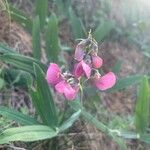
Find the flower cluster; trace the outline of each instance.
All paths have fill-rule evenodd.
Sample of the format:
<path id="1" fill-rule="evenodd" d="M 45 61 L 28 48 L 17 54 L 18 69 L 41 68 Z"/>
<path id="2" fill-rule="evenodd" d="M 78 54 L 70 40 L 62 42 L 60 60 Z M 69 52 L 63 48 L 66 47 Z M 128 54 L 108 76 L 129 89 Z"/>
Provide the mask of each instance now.
<path id="1" fill-rule="evenodd" d="M 77 94 L 79 91 L 81 85 L 80 84 L 81 78 L 84 77 L 92 81 L 93 85 L 97 87 L 100 90 L 106 90 L 110 88 L 115 85 L 116 81 L 116 77 L 114 73 L 110 72 L 102 76 L 101 75 L 98 70 L 102 65 L 103 64 L 103 60 L 97 55 L 98 51 L 98 46 L 97 42 L 93 39 L 91 35 L 89 34 L 88 38 L 83 40 L 76 46 L 74 58 L 76 60 L 76 64 L 74 66 L 72 73 L 66 72 L 62 72 L 60 68 L 57 64 L 53 63 L 50 63 L 46 75 L 46 79 L 49 84 L 59 93 L 64 95 L 67 100 L 71 100 L 75 99 Z"/>

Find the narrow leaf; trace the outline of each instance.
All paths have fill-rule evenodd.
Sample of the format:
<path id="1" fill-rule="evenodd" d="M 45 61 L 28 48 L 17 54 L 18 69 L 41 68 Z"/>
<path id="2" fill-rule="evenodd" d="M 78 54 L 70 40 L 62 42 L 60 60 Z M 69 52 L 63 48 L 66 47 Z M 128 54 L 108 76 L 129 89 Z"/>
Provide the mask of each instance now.
<path id="1" fill-rule="evenodd" d="M 27 89 L 28 84 L 26 83 L 29 82 L 30 82 L 31 85 L 33 81 L 31 74 L 27 72 L 21 70 L 10 68 L 4 68 L 3 71 L 3 76 L 5 81 L 10 85 L 18 86 L 22 88 Z"/>
<path id="2" fill-rule="evenodd" d="M 21 11 L 13 7 L 14 6 L 9 5 L 8 9 L 7 7 L 8 10 L 7 10 L 10 14 L 11 18 L 17 22 L 30 32 L 32 31 L 32 23 L 31 19 L 27 16 Z"/>
<path id="3" fill-rule="evenodd" d="M 4 144 L 15 141 L 20 141 L 31 142 L 40 140 L 47 139 L 57 136 L 57 132 L 49 127 L 48 126 L 38 125 L 30 125 L 32 126 L 27 126 L 11 128 L 5 130 L 0 136 L 0 144 Z"/>
<path id="4" fill-rule="evenodd" d="M 134 75 L 130 76 L 118 79 L 114 87 L 109 90 L 106 91 L 112 92 L 116 91 L 121 90 L 128 87 L 129 86 L 136 84 L 140 82 L 143 76 L 141 75 Z"/>
<path id="5" fill-rule="evenodd" d="M 36 16 L 34 20 L 33 21 L 32 36 L 32 40 L 33 50 L 33 54 L 34 58 L 39 59 L 41 58 L 41 48 L 40 33 L 40 23 L 39 16 Z"/>
<path id="6" fill-rule="evenodd" d="M 46 21 L 46 19 L 48 12 L 48 0 L 36 0 L 36 15 L 38 15 L 40 19 L 40 24 L 41 28 L 43 28 Z"/>
<path id="7" fill-rule="evenodd" d="M 120 60 L 118 60 L 113 67 L 112 70 L 114 73 L 119 73 L 120 69 L 121 69 L 122 61 Z"/>
<path id="8" fill-rule="evenodd" d="M 85 30 L 83 25 L 81 21 L 75 14 L 71 7 L 69 9 L 70 18 L 70 22 L 73 33 L 75 39 L 82 38 L 85 36 Z"/>
<path id="9" fill-rule="evenodd" d="M 11 53 L 16 53 L 15 50 L 14 50 L 6 45 L 7 44 L 0 43 L 0 54 Z"/>
<path id="10" fill-rule="evenodd" d="M 7 118 L 15 121 L 23 125 L 28 125 L 39 124 L 39 122 L 33 118 L 30 117 L 19 112 L 15 110 L 13 110 L 3 106 L 0 106 L 0 115 L 1 115 Z"/>
<path id="11" fill-rule="evenodd" d="M 46 31 L 45 39 L 46 41 L 46 52 L 47 58 L 49 61 L 58 62 L 58 57 L 60 49 L 60 46 L 58 34 L 58 20 L 55 14 L 53 13 L 49 19 Z"/>
<path id="12" fill-rule="evenodd" d="M 5 82 L 3 78 L 0 78 L 0 90 L 5 86 Z"/>
<path id="13" fill-rule="evenodd" d="M 30 89 L 32 90 L 32 91 L 31 95 L 36 108 L 36 109 L 41 117 L 41 118 L 45 124 L 51 126 L 56 127 L 58 122 L 58 119 L 55 106 L 52 95 L 51 94 L 48 84 L 45 78 L 45 76 L 43 72 L 40 67 L 36 64 L 34 64 L 34 67 L 36 79 L 36 85 L 35 90 Z"/>
<path id="14" fill-rule="evenodd" d="M 147 77 L 145 76 L 144 76 L 142 81 L 141 82 L 138 93 L 138 97 L 137 99 L 135 113 L 135 123 L 137 132 L 142 133 L 144 133 L 145 129 L 148 127 L 149 117 L 149 110 L 150 98 L 149 100 L 150 96 L 150 89 Z"/>
<path id="15" fill-rule="evenodd" d="M 108 35 L 110 32 L 114 27 L 114 23 L 110 21 L 105 21 L 99 25 L 95 31 L 94 30 L 93 36 L 97 42 L 99 42 L 103 40 L 107 35 L 108 37 Z"/>
<path id="16" fill-rule="evenodd" d="M 34 62 L 40 65 L 40 66 L 44 71 L 46 70 L 46 66 L 39 61 L 31 57 L 25 56 L 18 54 L 13 54 L 7 53 L 9 54 L 0 55 L 0 59 L 5 62 L 10 64 L 18 68 L 31 73 L 34 73 L 33 68 L 33 64 Z"/>
<path id="17" fill-rule="evenodd" d="M 144 133 L 146 134 L 141 134 L 140 136 L 140 140 L 143 142 L 150 144 L 150 134 L 148 134 Z"/>
<path id="18" fill-rule="evenodd" d="M 78 111 L 74 113 L 71 117 L 62 124 L 59 129 L 60 131 L 61 132 L 67 129 L 72 126 L 75 121 L 79 118 L 81 111 L 82 110 L 78 110 Z"/>
<path id="19" fill-rule="evenodd" d="M 69 104 L 71 107 L 73 109 L 77 111 L 81 110 L 81 115 L 83 118 L 84 119 L 88 122 L 90 123 L 103 132 L 108 132 L 108 130 L 107 126 L 106 126 L 102 123 L 96 119 L 97 118 L 93 116 L 89 113 L 81 106 L 79 101 L 76 100 L 76 101 L 69 102 Z"/>

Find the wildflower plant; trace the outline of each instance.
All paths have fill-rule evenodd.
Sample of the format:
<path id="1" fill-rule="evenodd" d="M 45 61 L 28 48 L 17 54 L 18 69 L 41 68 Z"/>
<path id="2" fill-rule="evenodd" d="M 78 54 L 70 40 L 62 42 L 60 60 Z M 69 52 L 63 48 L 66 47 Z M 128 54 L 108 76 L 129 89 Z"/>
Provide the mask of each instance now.
<path id="1" fill-rule="evenodd" d="M 83 39 L 76 45 L 72 62 L 74 63 L 70 70 L 62 70 L 60 65 L 58 65 L 59 60 L 58 58 L 60 50 L 64 48 L 60 43 L 58 33 L 58 17 L 53 12 L 49 18 L 48 16 L 48 0 L 36 0 L 36 16 L 33 20 L 31 19 L 15 8 L 11 6 L 7 8 L 12 18 L 17 21 L 32 35 L 33 57 L 25 56 L 20 54 L 11 48 L 5 45 L 0 43 L 0 62 L 2 62 L 10 65 L 11 67 L 7 66 L 10 71 L 12 66 L 20 73 L 14 75 L 17 77 L 17 82 L 19 77 L 25 81 L 23 86 L 25 86 L 35 108 L 36 115 L 31 116 L 10 108 L 2 106 L 0 106 L 0 114 L 2 117 L 16 122 L 18 124 L 12 124 L 7 127 L 0 128 L 0 144 L 7 144 L 14 141 L 22 141 L 29 142 L 53 138 L 59 136 L 62 132 L 67 131 L 81 115 L 83 120 L 88 122 L 114 140 L 120 147 L 120 149 L 127 149 L 124 139 L 136 139 L 150 144 L 149 123 L 149 102 L 150 94 L 149 79 L 147 76 L 139 75 L 134 75 L 116 79 L 116 71 L 113 67 L 113 71 L 102 74 L 101 68 L 103 65 L 103 60 L 98 53 L 98 43 L 95 41 L 101 41 L 114 27 L 109 21 L 105 22 L 101 28 L 101 24 L 93 33 L 95 40 L 89 32 L 87 39 Z M 98 92 L 107 90 L 112 91 L 117 91 L 139 82 L 141 83 L 138 89 L 138 98 L 135 111 L 135 124 L 133 124 L 131 120 L 127 121 L 120 117 L 120 122 L 116 122 L 115 118 L 110 124 L 97 119 L 95 116 L 88 112 L 82 102 L 84 97 L 83 96 L 86 89 L 85 84 L 97 89 Z M 80 38 L 85 35 L 85 31 L 79 18 L 74 13 L 70 5 L 62 9 L 67 11 L 68 16 L 70 12 L 70 21 L 75 38 Z M 55 99 L 57 94 L 62 95 L 67 101 L 64 103 L 68 106 L 66 108 L 73 112 L 64 118 L 60 116 L 65 114 L 66 110 L 63 111 L 58 107 Z M 47 61 L 51 63 L 48 66 L 40 61 L 42 56 L 41 45 L 41 37 L 45 38 L 45 50 Z M 0 70 L 0 80 L 3 73 L 7 73 L 5 70 L 6 64 Z M 127 124 L 125 129 L 122 129 L 122 124 Z M 56 1 L 58 6 L 61 1 Z M 131 122 L 132 128 L 128 127 Z M 115 126 L 110 126 L 114 123 L 115 121 Z M 71 8 L 69 12 L 66 9 Z M 67 4 L 71 4 L 69 0 Z M 46 36 L 41 36 L 42 33 Z M 121 126 L 116 126 L 117 123 Z"/>
<path id="2" fill-rule="evenodd" d="M 98 45 L 96 41 L 92 37 L 91 33 L 89 31 L 89 35 L 87 39 L 82 39 L 80 43 L 76 46 L 75 51 L 74 58 L 76 61 L 71 72 L 62 72 L 60 68 L 57 64 L 53 63 L 50 63 L 46 75 L 46 79 L 49 84 L 53 87 L 56 92 L 64 95 L 67 100 L 74 100 L 80 89 L 81 93 L 83 88 L 82 82 L 90 80 L 93 86 L 94 86 L 100 90 L 106 90 L 114 86 L 116 82 L 116 77 L 114 73 L 110 72 L 102 76 L 101 75 L 98 69 L 102 66 L 103 62 L 102 57 L 101 59 L 98 55 Z"/>

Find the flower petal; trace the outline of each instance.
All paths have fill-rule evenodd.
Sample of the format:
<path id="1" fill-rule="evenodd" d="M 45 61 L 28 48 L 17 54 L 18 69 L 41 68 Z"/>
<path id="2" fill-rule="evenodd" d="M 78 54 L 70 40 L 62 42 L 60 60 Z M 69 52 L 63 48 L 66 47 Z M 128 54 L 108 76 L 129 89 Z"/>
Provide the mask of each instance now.
<path id="1" fill-rule="evenodd" d="M 64 94 L 67 100 L 71 100 L 75 99 L 77 93 L 75 89 L 74 89 L 68 84 L 65 89 Z"/>
<path id="2" fill-rule="evenodd" d="M 92 64 L 94 68 L 100 68 L 102 66 L 103 60 L 98 56 L 92 56 Z"/>
<path id="3" fill-rule="evenodd" d="M 70 85 L 64 80 L 62 81 L 57 84 L 56 83 L 55 89 L 58 93 L 63 94 L 64 94 L 64 95 L 67 100 L 71 100 L 75 99 L 77 92 L 74 88 L 70 87 L 72 86 Z"/>
<path id="4" fill-rule="evenodd" d="M 101 77 L 95 79 L 95 84 L 98 89 L 102 90 L 106 90 L 114 86 L 116 82 L 116 77 L 114 73 L 112 72 L 110 72 L 105 75 Z"/>
<path id="5" fill-rule="evenodd" d="M 75 51 L 75 55 L 74 56 L 77 61 L 81 61 L 83 58 L 85 54 L 83 48 L 83 46 L 79 43 L 76 48 Z"/>
<path id="6" fill-rule="evenodd" d="M 49 84 L 54 85 L 58 83 L 60 79 L 61 70 L 60 69 L 58 65 L 54 63 L 50 63 L 50 67 L 49 65 L 46 75 L 46 79 Z"/>
<path id="7" fill-rule="evenodd" d="M 55 85 L 55 90 L 59 93 L 63 94 L 65 90 L 67 85 L 66 86 L 66 81 L 62 80 L 64 81 L 62 81 Z"/>
<path id="8" fill-rule="evenodd" d="M 82 67 L 87 78 L 90 78 L 91 72 L 91 67 L 88 65 L 83 61 L 80 63 L 82 63 Z"/>
<path id="9" fill-rule="evenodd" d="M 84 72 L 82 66 L 82 62 L 78 62 L 80 63 L 75 64 L 73 74 L 74 74 L 76 78 L 78 78 L 84 74 Z"/>

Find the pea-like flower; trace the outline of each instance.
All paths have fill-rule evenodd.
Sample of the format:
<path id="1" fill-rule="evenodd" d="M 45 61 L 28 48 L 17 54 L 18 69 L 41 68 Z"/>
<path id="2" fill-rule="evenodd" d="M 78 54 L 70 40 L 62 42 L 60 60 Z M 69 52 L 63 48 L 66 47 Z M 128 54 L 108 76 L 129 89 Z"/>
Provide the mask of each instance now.
<path id="1" fill-rule="evenodd" d="M 64 73 L 61 72 L 61 70 L 57 64 L 53 63 L 51 63 L 48 68 L 47 72 L 46 77 L 47 82 L 59 93 L 64 95 L 67 100 L 71 100 L 75 99 L 76 96 L 79 90 L 79 83 L 78 79 L 75 78 L 74 75 L 71 74 L 66 72 Z"/>
<path id="2" fill-rule="evenodd" d="M 74 69 L 74 73 L 76 77 L 80 77 L 80 76 L 84 75 L 88 78 L 90 78 L 92 68 L 95 68 L 96 69 L 101 67 L 103 62 L 103 61 L 98 55 L 97 57 L 98 47 L 96 42 L 91 39 L 91 37 L 88 38 L 83 40 L 77 45 L 75 52 L 75 56 L 74 56 L 77 61 L 78 61 L 75 65 Z"/>
<path id="3" fill-rule="evenodd" d="M 114 73 L 112 72 L 110 72 L 108 73 L 103 76 L 102 77 L 99 73 L 95 73 L 95 74 L 92 79 L 94 84 L 98 89 L 104 91 L 102 90 L 106 90 L 114 86 L 116 82 L 116 77 Z"/>
<path id="4" fill-rule="evenodd" d="M 86 76 L 86 78 L 91 80 L 95 87 L 96 86 L 100 91 L 106 90 L 114 86 L 116 82 L 116 77 L 114 73 L 110 72 L 102 76 L 100 74 L 98 70 L 102 65 L 103 64 L 103 60 L 97 55 L 98 53 L 98 46 L 97 42 L 93 39 L 90 33 L 87 39 L 84 39 L 76 46 L 74 58 L 76 62 L 73 68 L 73 73 L 63 72 L 61 71 L 60 67 L 56 64 L 55 63 L 51 63 L 48 68 L 46 75 L 46 79 L 47 81 L 55 90 L 57 92 L 64 95 L 67 100 L 71 100 L 75 99 L 80 87 L 81 87 L 83 82 L 81 81 L 85 81 L 87 80 L 82 80 L 82 77 Z"/>

